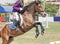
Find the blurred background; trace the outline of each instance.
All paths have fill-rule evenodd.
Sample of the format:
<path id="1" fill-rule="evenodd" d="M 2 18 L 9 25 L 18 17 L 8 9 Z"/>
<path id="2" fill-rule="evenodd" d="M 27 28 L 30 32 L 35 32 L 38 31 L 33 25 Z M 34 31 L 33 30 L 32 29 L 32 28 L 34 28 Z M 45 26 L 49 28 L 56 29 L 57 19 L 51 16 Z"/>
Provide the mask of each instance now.
<path id="1" fill-rule="evenodd" d="M 33 29 L 29 31 L 25 34 L 21 36 L 15 37 L 15 40 L 11 43 L 14 44 L 50 44 L 50 42 L 54 41 L 52 42 L 56 41 L 60 41 L 60 0 L 40 0 L 44 6 L 45 10 L 47 14 L 47 16 L 45 17 L 41 17 L 39 14 L 39 21 L 43 23 L 43 25 L 45 28 L 45 34 L 42 36 L 41 34 L 36 40 L 35 35 L 35 28 L 33 28 Z M 18 0 L 2 0 L 4 1 L 0 0 L 0 29 L 2 29 L 5 24 L 9 23 L 9 17 L 12 12 L 12 8 L 13 4 Z M 25 6 L 32 2 L 33 1 L 35 0 L 24 0 L 25 4 L 24 2 L 24 6 Z M 1 38 L 0 40 L 0 44 L 2 43 Z M 38 25 L 39 29 L 40 31 L 40 28 Z"/>

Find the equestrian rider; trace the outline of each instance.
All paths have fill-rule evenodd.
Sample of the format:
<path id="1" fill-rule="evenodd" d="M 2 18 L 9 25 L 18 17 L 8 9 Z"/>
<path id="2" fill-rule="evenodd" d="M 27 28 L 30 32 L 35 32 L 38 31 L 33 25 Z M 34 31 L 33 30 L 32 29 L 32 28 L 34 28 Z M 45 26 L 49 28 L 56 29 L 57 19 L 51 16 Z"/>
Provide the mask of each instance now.
<path id="1" fill-rule="evenodd" d="M 16 27 L 20 28 L 20 24 L 19 26 L 20 22 L 19 24 L 20 21 L 20 18 L 19 17 L 21 14 L 20 15 L 21 11 L 22 9 L 23 11 L 23 7 L 24 3 L 23 0 L 18 0 L 18 2 L 17 0 L 15 4 L 14 2 L 13 9 L 14 20 L 15 19 L 13 22 Z"/>

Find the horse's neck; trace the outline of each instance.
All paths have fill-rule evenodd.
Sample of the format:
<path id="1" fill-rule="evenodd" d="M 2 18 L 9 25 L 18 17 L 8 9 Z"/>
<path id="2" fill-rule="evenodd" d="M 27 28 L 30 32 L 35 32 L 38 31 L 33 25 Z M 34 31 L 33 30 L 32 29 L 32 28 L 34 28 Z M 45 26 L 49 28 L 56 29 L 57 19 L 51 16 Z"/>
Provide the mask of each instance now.
<path id="1" fill-rule="evenodd" d="M 28 12 L 32 14 L 36 13 L 35 12 L 35 4 L 34 4 L 32 5 L 30 6 L 32 7 L 27 8 Z"/>
<path id="2" fill-rule="evenodd" d="M 31 14 L 34 14 L 35 10 L 34 12 L 34 8 L 29 8 L 28 12 Z"/>
<path id="3" fill-rule="evenodd" d="M 35 22 L 33 17 L 32 14 L 28 14 L 28 12 L 25 12 L 24 16 L 23 14 L 24 24 L 22 26 L 25 31 L 27 31 L 31 29 L 33 27 L 34 23 Z"/>
<path id="4" fill-rule="evenodd" d="M 35 12 L 34 8 L 34 4 L 32 5 L 30 5 L 32 6 L 27 8 L 27 11 L 24 12 L 23 15 L 24 24 L 22 26 L 25 31 L 27 31 L 31 29 L 34 25 L 35 22 L 34 17 L 34 12 Z"/>
<path id="5" fill-rule="evenodd" d="M 24 21 L 29 22 L 27 23 L 32 23 L 34 20 L 34 14 L 26 12 L 25 13 L 23 16 Z"/>

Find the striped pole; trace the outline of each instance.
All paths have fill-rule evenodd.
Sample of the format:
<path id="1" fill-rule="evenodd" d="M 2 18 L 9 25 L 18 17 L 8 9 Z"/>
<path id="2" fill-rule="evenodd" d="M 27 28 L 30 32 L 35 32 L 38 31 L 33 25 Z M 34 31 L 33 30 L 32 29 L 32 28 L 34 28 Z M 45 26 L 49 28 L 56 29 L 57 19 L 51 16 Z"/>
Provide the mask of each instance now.
<path id="1" fill-rule="evenodd" d="M 55 42 L 50 42 L 50 44 L 60 44 L 60 41 L 53 41 Z"/>

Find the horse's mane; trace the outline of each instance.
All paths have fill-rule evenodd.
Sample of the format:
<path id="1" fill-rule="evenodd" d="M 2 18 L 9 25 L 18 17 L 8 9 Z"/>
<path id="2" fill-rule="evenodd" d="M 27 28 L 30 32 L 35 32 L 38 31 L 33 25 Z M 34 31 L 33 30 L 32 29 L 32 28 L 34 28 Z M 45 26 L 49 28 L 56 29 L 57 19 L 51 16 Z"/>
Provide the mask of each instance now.
<path id="1" fill-rule="evenodd" d="M 22 15 L 26 10 L 27 12 L 27 8 L 31 7 L 33 4 L 37 4 L 35 1 L 29 4 L 30 5 L 25 6 L 21 12 Z M 40 0 L 39 3 L 41 3 Z"/>

